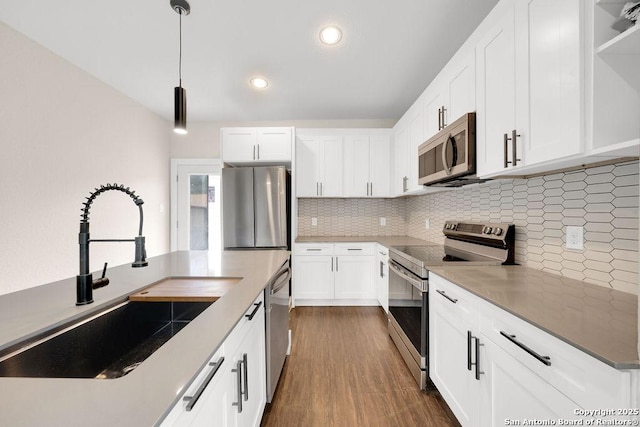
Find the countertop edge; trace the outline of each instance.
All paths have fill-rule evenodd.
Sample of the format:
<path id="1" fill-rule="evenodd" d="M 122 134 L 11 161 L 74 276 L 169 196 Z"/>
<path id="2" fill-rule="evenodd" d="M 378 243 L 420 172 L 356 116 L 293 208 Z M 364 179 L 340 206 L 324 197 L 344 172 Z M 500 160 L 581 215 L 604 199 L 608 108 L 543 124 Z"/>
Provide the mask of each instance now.
<path id="1" fill-rule="evenodd" d="M 599 354 L 594 351 L 556 331 L 545 326 L 523 314 L 499 302 L 482 292 L 482 290 L 464 283 L 453 274 L 447 272 L 447 267 L 439 268 L 431 268 L 431 272 L 435 274 L 468 292 L 480 298 L 484 301 L 494 306 L 543 331 L 578 350 L 615 369 L 621 370 L 630 369 L 640 369 L 640 359 L 619 361 L 613 360 Z M 531 269 L 524 266 L 510 266 L 506 268 L 530 269 L 534 271 L 538 274 L 551 274 Z M 489 268 L 504 268 L 502 265 Z M 474 268 L 472 267 L 459 267 L 462 268 Z"/>
<path id="2" fill-rule="evenodd" d="M 101 311 L 106 306 L 125 300 L 128 295 L 166 277 L 219 277 L 232 276 L 244 278 L 240 283 L 207 309 L 142 363 L 139 367 L 123 377 L 107 380 L 85 379 L 0 377 L 0 409 L 4 422 L 11 424 L 42 425 L 53 422 L 70 426 L 91 424 L 96 426 L 129 425 L 157 425 L 163 420 L 217 350 L 258 295 L 263 291 L 279 268 L 290 257 L 290 252 L 282 250 L 261 250 L 257 251 L 225 251 L 216 258 L 203 251 L 180 251 L 149 258 L 150 264 L 146 273 L 130 269 L 128 265 L 114 267 L 106 272 L 112 283 L 94 294 L 95 303 L 88 308 L 75 308 L 75 277 L 30 289 L 0 296 L 0 308 L 8 308 L 18 301 L 41 294 L 42 298 L 21 317 L 19 307 L 0 314 L 0 320 L 12 319 L 16 325 L 29 316 L 34 316 L 26 325 L 32 329 L 43 329 L 47 319 L 52 319 L 51 324 L 68 322 L 73 317 Z M 45 397 L 34 411 L 25 394 Z M 2 344 L 6 347 L 11 331 L 2 336 Z M 37 314 L 44 306 L 49 312 Z"/>

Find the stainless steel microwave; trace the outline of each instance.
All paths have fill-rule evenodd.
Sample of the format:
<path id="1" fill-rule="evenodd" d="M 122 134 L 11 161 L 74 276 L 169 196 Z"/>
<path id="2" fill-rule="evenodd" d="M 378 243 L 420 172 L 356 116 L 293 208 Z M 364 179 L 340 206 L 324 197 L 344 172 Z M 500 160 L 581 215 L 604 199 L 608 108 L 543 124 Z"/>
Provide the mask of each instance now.
<path id="1" fill-rule="evenodd" d="M 475 150 L 476 140 L 476 129 L 475 112 L 465 114 L 422 144 L 418 148 L 419 161 L 418 162 L 419 184 L 426 185 L 453 186 L 459 186 L 485 181 L 475 178 L 476 164 L 476 154 Z"/>

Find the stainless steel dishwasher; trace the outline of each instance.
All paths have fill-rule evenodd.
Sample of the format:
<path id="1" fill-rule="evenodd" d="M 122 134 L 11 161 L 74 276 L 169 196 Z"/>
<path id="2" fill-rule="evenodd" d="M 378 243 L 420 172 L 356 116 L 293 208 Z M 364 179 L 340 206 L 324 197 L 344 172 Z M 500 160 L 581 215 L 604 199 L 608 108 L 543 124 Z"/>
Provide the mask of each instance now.
<path id="1" fill-rule="evenodd" d="M 291 272 L 289 259 L 282 266 L 271 282 L 267 287 L 265 291 L 266 313 L 266 337 L 267 369 L 267 402 L 271 403 L 284 364 L 289 344 L 289 305 Z"/>

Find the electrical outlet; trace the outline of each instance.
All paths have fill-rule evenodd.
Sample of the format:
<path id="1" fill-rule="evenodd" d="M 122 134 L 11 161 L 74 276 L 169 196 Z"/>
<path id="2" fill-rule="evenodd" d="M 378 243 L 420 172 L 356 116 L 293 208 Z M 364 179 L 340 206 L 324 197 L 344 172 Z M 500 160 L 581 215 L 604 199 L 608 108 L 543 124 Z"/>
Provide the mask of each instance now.
<path id="1" fill-rule="evenodd" d="M 429 230 L 430 226 L 430 219 L 428 218 L 426 219 L 425 220 L 425 229 L 428 230 Z"/>
<path id="2" fill-rule="evenodd" d="M 568 249 L 583 250 L 584 231 L 583 227 L 579 226 L 566 226 L 566 248 Z"/>
<path id="3" fill-rule="evenodd" d="M 311 225 L 313 226 L 317 226 L 317 219 L 316 217 L 312 217 L 311 220 Z"/>
<path id="4" fill-rule="evenodd" d="M 386 218 L 382 217 L 380 217 L 380 226 L 386 226 Z"/>

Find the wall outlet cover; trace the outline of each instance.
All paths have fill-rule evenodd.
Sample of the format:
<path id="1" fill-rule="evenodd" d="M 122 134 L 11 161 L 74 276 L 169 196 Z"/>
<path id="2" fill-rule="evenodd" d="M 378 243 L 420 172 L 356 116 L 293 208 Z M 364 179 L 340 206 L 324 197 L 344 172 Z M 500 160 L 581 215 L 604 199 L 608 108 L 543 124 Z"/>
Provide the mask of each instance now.
<path id="1" fill-rule="evenodd" d="M 317 226 L 317 219 L 316 217 L 312 217 L 311 220 L 311 225 L 313 226 Z"/>
<path id="2" fill-rule="evenodd" d="M 380 217 L 380 226 L 386 226 L 386 218 L 382 217 Z"/>
<path id="3" fill-rule="evenodd" d="M 580 226 L 566 226 L 566 249 L 583 250 L 584 248 L 584 228 Z"/>

